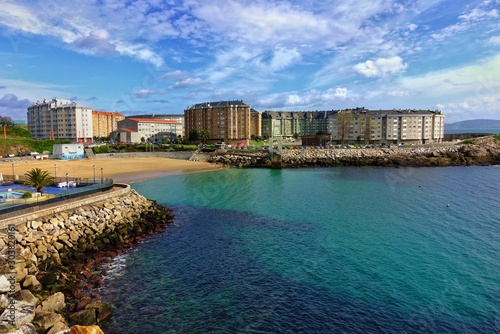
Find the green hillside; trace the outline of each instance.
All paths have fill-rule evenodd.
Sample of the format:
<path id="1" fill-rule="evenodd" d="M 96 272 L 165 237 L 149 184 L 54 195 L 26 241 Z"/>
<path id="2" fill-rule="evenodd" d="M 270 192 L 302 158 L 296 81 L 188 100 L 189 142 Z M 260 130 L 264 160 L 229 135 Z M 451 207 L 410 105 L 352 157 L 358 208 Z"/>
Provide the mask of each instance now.
<path id="1" fill-rule="evenodd" d="M 6 132 L 5 134 L 3 127 L 0 127 L 0 156 L 6 157 L 8 154 L 25 155 L 35 151 L 40 152 L 47 151 L 52 152 L 52 148 L 54 144 L 70 143 L 69 141 L 49 140 L 35 140 L 31 139 L 31 134 L 28 130 L 26 125 L 22 126 L 14 126 L 10 125 L 5 128 Z"/>

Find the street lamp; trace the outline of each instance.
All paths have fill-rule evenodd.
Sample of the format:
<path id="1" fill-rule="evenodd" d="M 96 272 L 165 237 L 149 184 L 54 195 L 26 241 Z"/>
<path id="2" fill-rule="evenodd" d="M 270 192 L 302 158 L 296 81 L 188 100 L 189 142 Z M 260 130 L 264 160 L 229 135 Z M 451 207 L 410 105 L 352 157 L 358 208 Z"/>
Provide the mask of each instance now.
<path id="1" fill-rule="evenodd" d="M 55 163 L 54 166 L 54 179 L 57 183 L 56 178 L 57 180 L 57 173 L 56 175 L 57 171 L 56 173 L 57 168 Z"/>
<path id="2" fill-rule="evenodd" d="M 68 173 L 65 174 L 66 178 L 66 182 L 67 192 L 69 191 L 68 176 Z"/>
<path id="3" fill-rule="evenodd" d="M 100 168 L 101 174 L 101 185 L 103 182 L 103 168 L 102 167 Z"/>
<path id="4" fill-rule="evenodd" d="M 95 180 L 96 176 L 95 175 L 96 171 L 95 170 L 96 166 L 94 164 L 93 166 L 93 182 L 95 185 Z"/>
<path id="5" fill-rule="evenodd" d="M 12 163 L 12 180 L 16 179 L 15 178 L 14 163 Z"/>

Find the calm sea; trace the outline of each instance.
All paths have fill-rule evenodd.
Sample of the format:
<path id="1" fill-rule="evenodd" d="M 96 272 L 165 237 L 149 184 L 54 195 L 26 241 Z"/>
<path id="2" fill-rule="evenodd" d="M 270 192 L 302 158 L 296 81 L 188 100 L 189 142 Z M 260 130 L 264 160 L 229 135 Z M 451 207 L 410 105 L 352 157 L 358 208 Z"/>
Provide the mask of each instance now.
<path id="1" fill-rule="evenodd" d="M 277 170 L 255 169 L 234 169 L 164 178 L 133 184 L 138 192 L 174 209 L 176 223 L 163 233 L 153 236 L 111 263 L 103 295 L 116 306 L 112 322 L 105 333 L 500 333 L 500 167 L 451 167 L 447 168 L 348 168 Z"/>

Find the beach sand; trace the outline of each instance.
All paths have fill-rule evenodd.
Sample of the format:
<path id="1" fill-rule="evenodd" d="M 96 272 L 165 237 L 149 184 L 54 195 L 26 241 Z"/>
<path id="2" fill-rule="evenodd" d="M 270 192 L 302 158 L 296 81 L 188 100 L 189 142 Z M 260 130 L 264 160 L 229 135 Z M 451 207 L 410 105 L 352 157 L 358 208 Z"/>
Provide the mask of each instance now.
<path id="1" fill-rule="evenodd" d="M 115 183 L 130 183 L 177 174 L 201 172 L 215 170 L 219 168 L 215 165 L 205 162 L 201 162 L 155 157 L 150 158 L 111 158 L 91 160 L 87 159 L 61 161 L 63 160 L 44 160 L 22 161 L 14 162 L 14 171 L 15 175 L 23 175 L 28 171 L 34 168 L 39 168 L 43 170 L 47 170 L 53 177 L 55 172 L 57 178 L 64 177 L 68 172 L 68 177 L 72 177 L 90 178 L 94 177 L 94 170 L 93 165 L 95 165 L 95 178 L 101 178 L 101 167 L 103 178 L 112 178 Z M 0 173 L 7 175 L 12 175 L 12 163 L 4 163 L 0 165 Z"/>

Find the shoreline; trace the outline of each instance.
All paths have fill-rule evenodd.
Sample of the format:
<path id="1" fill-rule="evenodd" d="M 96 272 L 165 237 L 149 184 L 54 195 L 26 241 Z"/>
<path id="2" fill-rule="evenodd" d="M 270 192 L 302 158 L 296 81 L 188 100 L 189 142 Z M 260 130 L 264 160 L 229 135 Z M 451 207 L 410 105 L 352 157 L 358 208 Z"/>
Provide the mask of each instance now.
<path id="1" fill-rule="evenodd" d="M 53 176 L 61 177 L 67 173 L 70 178 L 74 177 L 89 178 L 94 177 L 94 165 L 95 167 L 95 177 L 101 178 L 101 169 L 103 178 L 111 178 L 116 183 L 131 183 L 143 181 L 161 177 L 217 170 L 221 167 L 208 162 L 192 161 L 158 157 L 135 157 L 133 158 L 106 158 L 93 160 L 88 158 L 75 160 L 55 160 L 51 159 L 43 160 L 29 160 L 7 161 L 0 163 L 0 172 L 4 175 L 11 175 L 14 167 L 14 175 L 23 175 L 33 168 L 39 168 L 47 171 Z"/>

